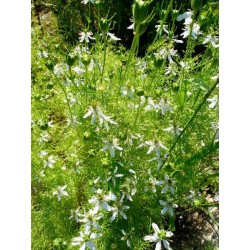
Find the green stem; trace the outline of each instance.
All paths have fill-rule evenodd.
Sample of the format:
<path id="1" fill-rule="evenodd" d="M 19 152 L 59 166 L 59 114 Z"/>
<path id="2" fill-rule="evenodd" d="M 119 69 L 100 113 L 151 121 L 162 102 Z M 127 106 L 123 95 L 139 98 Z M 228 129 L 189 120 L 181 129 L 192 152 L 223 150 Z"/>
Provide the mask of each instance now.
<path id="1" fill-rule="evenodd" d="M 62 90 L 65 96 L 66 100 L 70 115 L 71 120 L 71 124 L 74 125 L 73 113 L 72 112 L 68 96 L 66 90 L 63 85 L 54 73 L 55 79 L 56 77 L 57 82 Z M 79 131 L 78 131 L 77 127 L 75 127 L 77 135 L 80 140 L 81 137 Z"/>
<path id="2" fill-rule="evenodd" d="M 107 37 L 106 33 L 103 33 L 104 39 L 104 52 L 103 63 L 102 67 L 101 80 L 101 85 L 103 81 L 104 70 L 106 61 L 106 57 L 107 43 Z"/>
<path id="3" fill-rule="evenodd" d="M 194 113 L 187 123 L 182 131 L 173 144 L 170 149 L 169 154 L 171 154 L 171 153 L 184 133 L 193 121 L 197 114 L 200 110 L 206 101 L 207 99 L 211 94 L 217 85 L 218 84 L 217 81 L 205 95 L 202 101 L 196 109 Z"/>
<path id="4" fill-rule="evenodd" d="M 140 23 L 139 22 L 136 26 L 135 34 L 133 39 L 131 47 L 129 53 L 127 62 L 125 68 L 123 75 L 122 80 L 125 78 L 130 62 L 138 44 L 139 38 Z"/>
<path id="5" fill-rule="evenodd" d="M 134 122 L 133 127 L 134 129 L 136 126 L 139 115 L 140 111 L 140 102 L 141 100 L 139 96 L 139 100 L 138 107 L 136 113 Z"/>
<path id="6" fill-rule="evenodd" d="M 86 107 L 88 104 L 88 67 L 86 64 L 85 69 L 85 95 Z"/>
<path id="7" fill-rule="evenodd" d="M 168 3 L 168 7 L 162 20 L 161 19 L 160 27 L 152 43 L 152 45 L 156 42 L 158 38 L 160 33 L 162 32 L 163 28 L 163 26 L 166 20 L 171 9 L 173 4 L 173 0 L 170 0 L 169 5 Z M 147 51 L 145 57 L 146 58 L 149 52 L 150 51 Z"/>

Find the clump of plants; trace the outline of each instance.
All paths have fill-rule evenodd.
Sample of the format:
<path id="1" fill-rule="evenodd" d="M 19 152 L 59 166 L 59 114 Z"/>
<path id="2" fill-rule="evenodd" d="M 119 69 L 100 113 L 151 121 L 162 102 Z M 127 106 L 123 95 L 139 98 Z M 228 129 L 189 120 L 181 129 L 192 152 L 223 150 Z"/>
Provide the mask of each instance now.
<path id="1" fill-rule="evenodd" d="M 174 241 L 177 221 L 180 229 L 180 216 L 188 211 L 202 211 L 208 217 L 213 219 L 212 211 L 218 204 L 218 41 L 218 23 L 208 25 L 204 19 L 210 8 L 218 9 L 216 2 L 209 2 L 203 6 L 200 1 L 191 1 L 189 10 L 175 9 L 173 0 L 161 5 L 157 10 L 150 5 L 152 1 L 134 0 L 131 10 L 132 24 L 128 27 L 134 37 L 129 51 L 122 46 L 122 39 L 117 37 L 111 29 L 115 24 L 116 13 L 109 13 L 104 16 L 97 15 L 89 16 L 97 26 L 96 32 L 92 32 L 87 26 L 79 32 L 79 41 L 77 45 L 71 46 L 61 41 L 59 35 L 41 34 L 41 29 L 36 24 L 32 28 L 32 224 L 32 249 L 175 249 L 170 246 L 179 246 Z M 145 33 L 155 14 L 159 10 L 161 19 L 155 25 L 155 37 L 142 58 L 137 55 L 142 42 L 141 36 Z M 82 1 L 83 5 L 98 5 L 100 1 Z"/>

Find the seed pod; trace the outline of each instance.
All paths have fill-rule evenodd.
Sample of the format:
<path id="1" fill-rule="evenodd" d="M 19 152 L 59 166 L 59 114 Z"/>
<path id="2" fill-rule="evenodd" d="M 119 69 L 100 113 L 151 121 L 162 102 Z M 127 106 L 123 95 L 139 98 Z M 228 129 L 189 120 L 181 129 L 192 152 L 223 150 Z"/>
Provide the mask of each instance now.
<path id="1" fill-rule="evenodd" d="M 53 62 L 49 60 L 49 61 L 46 62 L 45 65 L 50 71 L 53 71 L 54 67 L 54 63 Z"/>
<path id="2" fill-rule="evenodd" d="M 179 14 L 179 10 L 172 10 L 171 17 L 172 15 L 173 20 L 177 20 L 176 19 Z"/>
<path id="3" fill-rule="evenodd" d="M 52 82 L 50 82 L 46 85 L 47 89 L 52 89 L 54 86 Z"/>
<path id="4" fill-rule="evenodd" d="M 86 66 L 88 66 L 90 63 L 90 59 L 89 55 L 85 54 L 82 56 L 82 63 Z"/>
<path id="5" fill-rule="evenodd" d="M 135 1 L 132 7 L 133 17 L 135 23 L 141 23 L 146 20 L 147 16 L 148 16 L 148 12 L 149 6 L 151 2 L 152 1 L 147 2 L 149 1 L 137 0 L 135 0 Z"/>
<path id="6" fill-rule="evenodd" d="M 191 0 L 191 7 L 195 12 L 199 10 L 202 4 L 202 0 Z"/>
<path id="7" fill-rule="evenodd" d="M 163 64 L 164 60 L 162 56 L 156 55 L 153 57 L 154 66 L 157 68 L 160 68 Z"/>
<path id="8" fill-rule="evenodd" d="M 107 33 L 110 27 L 110 21 L 108 19 L 102 18 L 101 19 L 99 23 L 100 30 L 104 33 Z"/>
<path id="9" fill-rule="evenodd" d="M 143 96 L 144 95 L 144 91 L 140 86 L 136 91 L 137 96 Z"/>
<path id="10" fill-rule="evenodd" d="M 72 54 L 69 54 L 68 56 L 67 54 L 66 61 L 68 65 L 69 66 L 71 66 L 69 67 L 73 66 L 76 60 L 76 56 Z"/>
<path id="11" fill-rule="evenodd" d="M 139 30 L 139 35 L 141 35 L 146 31 L 148 24 L 149 23 L 144 22 L 142 23 L 141 24 Z"/>

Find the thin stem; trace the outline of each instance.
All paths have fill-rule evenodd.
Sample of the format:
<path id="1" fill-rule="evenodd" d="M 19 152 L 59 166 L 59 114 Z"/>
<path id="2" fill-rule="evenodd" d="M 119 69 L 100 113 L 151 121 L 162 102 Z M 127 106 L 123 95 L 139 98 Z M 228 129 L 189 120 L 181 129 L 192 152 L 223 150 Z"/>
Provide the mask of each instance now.
<path id="1" fill-rule="evenodd" d="M 104 72 L 105 64 L 106 60 L 106 56 L 107 42 L 107 37 L 106 33 L 103 33 L 104 39 L 104 52 L 103 63 L 102 67 L 101 80 L 101 84 L 102 84 Z"/>
<path id="2" fill-rule="evenodd" d="M 141 100 L 139 96 L 139 100 L 138 107 L 136 113 L 134 122 L 133 127 L 134 128 L 136 127 L 137 121 L 139 116 L 140 110 L 141 105 L 140 107 L 140 102 Z"/>
<path id="3" fill-rule="evenodd" d="M 207 99 L 211 94 L 217 85 L 218 84 L 217 81 L 205 95 L 202 101 L 196 109 L 194 113 L 187 123 L 183 130 L 182 130 L 180 134 L 177 138 L 173 145 L 172 145 L 170 149 L 169 154 L 170 155 L 173 150 L 184 133 L 193 121 L 197 114 L 200 110 L 206 101 Z"/>
<path id="4" fill-rule="evenodd" d="M 73 115 L 70 104 L 68 96 L 66 90 L 63 85 L 54 73 L 53 73 L 57 81 L 57 82 L 62 90 L 65 96 L 66 100 L 70 115 L 71 121 L 71 123 L 74 127 L 74 122 Z M 77 135 L 80 140 L 81 136 L 76 126 L 75 127 L 75 128 Z"/>
<path id="5" fill-rule="evenodd" d="M 160 23 L 160 27 L 152 43 L 152 45 L 156 42 L 159 36 L 159 35 L 162 31 L 163 30 L 163 26 L 165 22 L 172 7 L 173 1 L 174 0 L 170 0 L 169 5 L 168 3 L 168 7 L 163 18 Z M 145 57 L 146 58 L 149 52 L 150 51 L 147 51 Z"/>
<path id="6" fill-rule="evenodd" d="M 131 49 L 130 49 L 128 58 L 125 68 L 122 79 L 124 78 L 124 75 L 125 77 L 127 72 L 131 59 L 132 59 L 132 55 L 133 55 L 138 44 L 139 38 L 140 23 L 139 22 L 136 26 L 136 29 L 134 37 L 132 42 Z"/>
<path id="7" fill-rule="evenodd" d="M 88 67 L 86 64 L 85 69 L 85 95 L 86 107 L 88 104 Z"/>

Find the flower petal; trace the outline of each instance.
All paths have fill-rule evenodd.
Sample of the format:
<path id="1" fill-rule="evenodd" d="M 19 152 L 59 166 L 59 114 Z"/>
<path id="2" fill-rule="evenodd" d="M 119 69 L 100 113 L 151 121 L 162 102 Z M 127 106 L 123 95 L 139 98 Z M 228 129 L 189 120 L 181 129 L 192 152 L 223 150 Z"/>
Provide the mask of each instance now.
<path id="1" fill-rule="evenodd" d="M 160 231 L 160 230 L 157 224 L 153 223 L 152 222 L 152 226 L 155 231 L 155 232 L 159 233 Z"/>
<path id="2" fill-rule="evenodd" d="M 167 240 L 163 240 L 163 244 L 166 249 L 169 249 L 170 247 L 170 245 Z"/>
<path id="3" fill-rule="evenodd" d="M 148 235 L 143 238 L 145 241 L 154 242 L 158 239 L 158 236 L 156 235 Z"/>
<path id="4" fill-rule="evenodd" d="M 161 241 L 158 241 L 156 245 L 155 250 L 161 250 Z"/>

